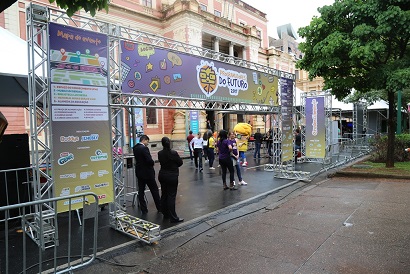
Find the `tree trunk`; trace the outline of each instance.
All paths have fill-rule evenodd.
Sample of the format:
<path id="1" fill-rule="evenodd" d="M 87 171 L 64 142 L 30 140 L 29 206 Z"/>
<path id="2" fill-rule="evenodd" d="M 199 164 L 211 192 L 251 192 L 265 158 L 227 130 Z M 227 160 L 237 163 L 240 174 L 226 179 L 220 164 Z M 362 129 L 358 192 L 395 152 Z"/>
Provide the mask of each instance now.
<path id="1" fill-rule="evenodd" d="M 395 95 L 394 91 L 390 90 L 388 92 L 389 113 L 388 124 L 388 134 L 387 151 L 386 164 L 386 168 L 390 168 L 394 167 L 394 154 L 395 132 L 395 116 L 396 110 L 394 106 L 395 106 Z"/>

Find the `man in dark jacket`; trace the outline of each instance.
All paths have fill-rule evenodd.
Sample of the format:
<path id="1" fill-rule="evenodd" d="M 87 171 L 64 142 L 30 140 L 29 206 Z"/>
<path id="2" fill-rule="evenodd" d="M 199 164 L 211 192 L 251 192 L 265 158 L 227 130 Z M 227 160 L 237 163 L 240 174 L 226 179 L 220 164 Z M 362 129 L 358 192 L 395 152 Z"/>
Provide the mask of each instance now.
<path id="1" fill-rule="evenodd" d="M 262 135 L 260 132 L 260 128 L 257 128 L 257 132 L 254 135 L 254 141 L 255 147 L 254 154 L 254 158 L 255 160 L 257 155 L 259 159 L 260 157 L 261 159 L 260 155 L 260 151 L 262 143 L 263 136 Z"/>
<path id="2" fill-rule="evenodd" d="M 159 190 L 155 179 L 154 160 L 153 160 L 148 147 L 149 139 L 148 135 L 142 135 L 140 138 L 140 142 L 133 147 L 133 151 L 135 159 L 135 171 L 138 182 L 138 197 L 140 208 L 143 214 L 148 212 L 147 205 L 145 199 L 145 193 L 144 195 L 146 185 L 147 185 L 151 193 L 158 211 L 161 212 L 161 206 L 160 201 Z"/>

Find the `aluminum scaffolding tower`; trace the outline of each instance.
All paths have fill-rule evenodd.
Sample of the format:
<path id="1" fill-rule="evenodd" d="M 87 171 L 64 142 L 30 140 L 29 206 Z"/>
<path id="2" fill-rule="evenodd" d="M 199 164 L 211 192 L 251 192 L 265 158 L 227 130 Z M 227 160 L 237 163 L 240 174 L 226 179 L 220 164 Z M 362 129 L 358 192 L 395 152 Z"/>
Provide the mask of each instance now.
<path id="1" fill-rule="evenodd" d="M 306 121 L 306 98 L 311 97 L 324 97 L 324 103 L 325 125 L 325 141 L 326 147 L 325 152 L 325 156 L 323 159 L 319 158 L 312 158 L 306 157 L 306 162 L 320 162 L 325 164 L 329 164 L 331 160 L 332 154 L 331 143 L 332 145 L 332 130 L 331 126 L 332 120 L 332 97 L 330 91 L 312 91 L 310 92 L 306 92 L 301 94 L 301 111 L 300 111 L 304 121 Z M 304 126 L 301 131 L 302 137 L 302 142 L 301 146 L 302 151 L 302 155 L 306 155 L 306 130 Z"/>
<path id="2" fill-rule="evenodd" d="M 365 102 L 355 102 L 353 105 L 353 138 L 354 140 L 358 140 L 362 135 L 364 133 L 367 131 L 367 127 L 368 121 L 367 123 L 368 111 L 368 104 Z M 358 112 L 363 112 L 362 115 L 358 115 L 361 114 Z"/>
<path id="3" fill-rule="evenodd" d="M 124 127 L 124 117 L 135 108 L 160 108 L 190 110 L 217 110 L 221 111 L 255 113 L 275 115 L 281 120 L 280 108 L 272 103 L 267 105 L 220 101 L 216 100 L 209 101 L 204 97 L 189 98 L 170 96 L 122 93 L 122 86 L 123 68 L 121 62 L 121 41 L 148 44 L 157 47 L 172 50 L 254 70 L 269 75 L 295 80 L 295 75 L 208 49 L 187 44 L 156 35 L 105 22 L 86 16 L 75 15 L 71 17 L 59 10 L 31 3 L 27 10 L 27 33 L 29 60 L 28 69 L 29 73 L 30 119 L 30 128 L 34 186 L 36 199 L 50 198 L 55 196 L 53 174 L 51 169 L 52 155 L 50 108 L 50 89 L 47 74 L 50 70 L 48 34 L 48 24 L 52 22 L 108 35 L 109 55 L 108 73 L 109 83 L 109 110 L 111 122 L 113 147 L 113 166 L 115 203 L 110 204 L 110 223 L 113 228 L 138 239 L 148 242 L 159 240 L 159 227 L 127 215 L 125 212 L 124 157 L 122 153 L 118 153 L 118 149 L 125 142 Z M 44 224 L 44 216 L 56 216 L 55 204 L 48 204 L 36 209 L 36 213 L 39 217 L 34 219 L 35 224 L 31 230 L 34 240 L 43 247 L 56 244 L 57 232 L 46 237 L 43 232 Z M 50 220 L 46 227 L 55 231 L 57 226 Z M 46 183 L 40 183 L 40 177 L 46 178 Z M 281 136 L 275 135 L 280 140 Z"/>
<path id="4" fill-rule="evenodd" d="M 31 161 L 33 169 L 33 176 L 34 200 L 40 200 L 53 197 L 53 183 L 51 165 L 52 161 L 51 154 L 52 150 L 49 106 L 50 102 L 49 85 L 47 78 L 49 64 L 47 55 L 48 35 L 47 23 L 49 18 L 49 11 L 47 8 L 31 4 L 27 9 L 26 17 L 28 52 L 28 76 L 29 98 L 30 131 L 31 151 Z M 27 221 L 27 225 L 24 230 L 42 249 L 57 245 L 56 226 L 53 220 L 55 212 L 54 210 L 55 204 L 45 203 L 36 205 L 33 215 Z M 45 182 L 41 185 L 40 181 L 41 177 L 45 178 Z"/>
<path id="5" fill-rule="evenodd" d="M 291 179 L 298 179 L 305 180 L 309 178 L 310 172 L 295 171 L 295 161 L 296 157 L 294 147 L 295 141 L 293 137 L 291 146 L 292 152 L 292 159 L 288 161 L 284 161 L 282 157 L 283 151 L 282 147 L 284 134 L 283 133 L 283 117 L 281 108 L 275 116 L 274 114 L 274 119 L 273 123 L 274 127 L 273 134 L 273 164 L 267 164 L 267 168 L 265 165 L 265 170 L 270 170 L 274 171 L 274 177 L 280 178 Z M 296 96 L 296 83 L 294 80 L 292 88 L 293 92 L 292 101 L 292 110 L 291 117 L 288 118 L 292 120 L 292 135 L 296 128 Z M 279 98 L 279 105 L 283 106 L 281 96 Z"/>

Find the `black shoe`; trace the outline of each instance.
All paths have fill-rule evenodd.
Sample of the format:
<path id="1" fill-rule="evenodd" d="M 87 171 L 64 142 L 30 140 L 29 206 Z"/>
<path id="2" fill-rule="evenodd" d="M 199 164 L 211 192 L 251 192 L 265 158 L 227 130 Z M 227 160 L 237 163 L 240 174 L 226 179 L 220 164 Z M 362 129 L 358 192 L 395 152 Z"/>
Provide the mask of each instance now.
<path id="1" fill-rule="evenodd" d="M 170 219 L 170 216 L 168 215 L 163 215 L 163 218 L 166 219 Z"/>
<path id="2" fill-rule="evenodd" d="M 202 172 L 203 170 L 203 168 L 200 168 L 199 171 Z"/>
<path id="3" fill-rule="evenodd" d="M 142 214 L 147 214 L 148 212 L 148 210 L 141 210 Z"/>
<path id="4" fill-rule="evenodd" d="M 179 218 L 177 219 L 173 219 L 169 222 L 173 223 L 177 223 L 182 222 L 185 220 L 183 218 Z"/>

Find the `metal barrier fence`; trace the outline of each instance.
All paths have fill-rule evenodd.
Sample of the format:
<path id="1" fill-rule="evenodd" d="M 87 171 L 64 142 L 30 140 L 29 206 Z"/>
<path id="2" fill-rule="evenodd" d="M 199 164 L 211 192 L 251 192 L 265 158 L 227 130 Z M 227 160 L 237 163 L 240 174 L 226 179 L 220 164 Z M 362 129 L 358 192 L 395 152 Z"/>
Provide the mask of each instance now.
<path id="1" fill-rule="evenodd" d="M 29 202 L 33 200 L 33 196 L 32 173 L 32 167 L 28 167 L 24 168 L 20 168 L 4 170 L 0 170 L 0 206 L 7 206 L 16 204 L 20 204 L 25 202 Z M 9 219 L 18 218 L 21 214 L 21 208 L 17 208 L 10 211 Z M 0 222 L 4 220 L 4 213 L 0 213 Z M 32 208 L 26 208 L 26 214 L 31 213 Z"/>
<path id="2" fill-rule="evenodd" d="M 4 217 L 0 222 L 0 273 L 65 273 L 88 265 L 95 259 L 97 250 L 98 212 L 98 196 L 93 193 L 84 193 L 63 197 L 53 198 L 0 207 L 0 212 Z M 55 243 L 51 246 L 45 247 L 44 243 L 36 243 L 30 240 L 33 226 L 37 226 L 37 230 L 41 234 L 49 233 L 48 237 Z M 57 209 L 57 201 L 63 201 L 69 204 L 69 211 L 57 215 L 56 211 L 51 214 L 46 214 L 43 208 L 45 204 L 53 204 Z M 81 225 L 77 220 L 76 215 L 76 211 L 71 209 L 71 204 L 80 200 L 83 204 Z M 55 230 L 50 230 L 44 226 L 50 218 L 55 226 Z M 11 217 L 11 213 L 17 213 L 20 215 Z M 39 237 L 40 241 L 45 237 Z"/>

